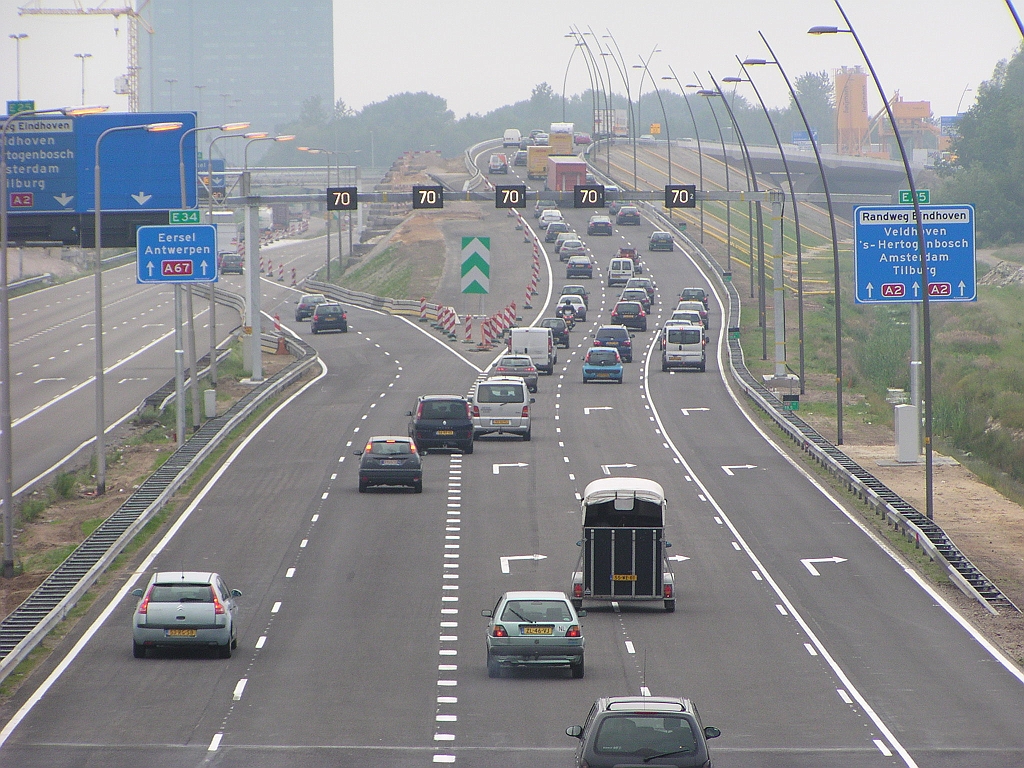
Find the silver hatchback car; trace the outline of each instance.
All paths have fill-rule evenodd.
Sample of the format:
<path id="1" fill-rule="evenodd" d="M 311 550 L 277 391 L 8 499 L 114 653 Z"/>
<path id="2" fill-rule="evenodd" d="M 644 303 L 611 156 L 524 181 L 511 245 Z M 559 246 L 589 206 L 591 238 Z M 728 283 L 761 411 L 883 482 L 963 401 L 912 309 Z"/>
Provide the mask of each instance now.
<path id="1" fill-rule="evenodd" d="M 239 590 L 229 590 L 219 574 L 208 572 L 175 571 L 154 573 L 146 589 L 136 589 L 131 593 L 140 599 L 133 616 L 133 656 L 144 659 L 149 648 L 190 646 L 213 647 L 217 649 L 221 658 L 229 658 L 233 649 L 237 647 L 235 598 L 242 596 Z"/>
<path id="2" fill-rule="evenodd" d="M 490 619 L 486 634 L 488 676 L 499 677 L 502 667 L 531 666 L 569 666 L 573 678 L 582 678 L 584 674 L 584 639 L 579 620 L 587 611 L 576 611 L 565 593 L 550 591 L 517 591 L 503 593 L 493 610 L 482 610 L 481 615 Z"/>

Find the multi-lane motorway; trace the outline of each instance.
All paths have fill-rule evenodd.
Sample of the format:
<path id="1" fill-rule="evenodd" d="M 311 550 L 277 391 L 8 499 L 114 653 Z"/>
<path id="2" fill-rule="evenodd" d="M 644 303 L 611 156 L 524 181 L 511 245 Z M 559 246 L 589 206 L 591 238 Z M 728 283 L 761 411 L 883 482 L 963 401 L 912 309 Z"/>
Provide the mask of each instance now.
<path id="1" fill-rule="evenodd" d="M 616 295 L 602 280 L 611 253 L 625 242 L 645 248 L 651 224 L 587 240 L 597 262 L 587 323 L 578 324 L 551 377 L 542 377 L 533 410 L 533 440 L 482 438 L 471 456 L 427 455 L 423 492 L 357 492 L 354 452 L 370 434 L 402 433 L 417 394 L 467 391 L 490 359 L 451 348 L 417 323 L 351 308 L 349 333 L 312 337 L 325 369 L 237 450 L 140 569 L 211 568 L 242 592 L 238 649 L 229 661 L 194 653 L 163 653 L 133 660 L 130 647 L 131 578 L 108 604 L 97 606 L 68 661 L 37 676 L 4 711 L 0 766 L 282 766 L 569 765 L 575 743 L 563 730 L 582 721 L 597 696 L 649 693 L 691 696 L 722 736 L 710 743 L 717 766 L 1007 766 L 1024 764 L 1024 676 L 969 629 L 936 594 L 747 419 L 717 357 L 723 345 L 722 305 L 713 299 L 708 372 L 663 373 L 651 346 L 655 332 L 636 333 L 637 353 L 622 386 L 582 386 L 579 361 L 595 326 L 606 321 Z M 592 478 L 629 473 L 657 480 L 669 494 L 668 539 L 674 544 L 677 611 L 627 606 L 592 608 L 584 620 L 587 677 L 573 681 L 567 671 L 537 671 L 487 678 L 481 613 L 508 589 L 567 589 L 581 531 L 577 496 Z M 666 316 L 683 286 L 715 287 L 686 253 L 644 254 L 659 291 L 654 317 Z M 529 250 L 494 248 L 495 268 L 528 273 Z M 512 226 L 505 215 L 489 211 L 474 226 L 506 237 Z M 563 211 L 578 231 L 585 231 L 587 211 Z M 552 261 L 554 294 L 565 281 L 560 263 Z"/>

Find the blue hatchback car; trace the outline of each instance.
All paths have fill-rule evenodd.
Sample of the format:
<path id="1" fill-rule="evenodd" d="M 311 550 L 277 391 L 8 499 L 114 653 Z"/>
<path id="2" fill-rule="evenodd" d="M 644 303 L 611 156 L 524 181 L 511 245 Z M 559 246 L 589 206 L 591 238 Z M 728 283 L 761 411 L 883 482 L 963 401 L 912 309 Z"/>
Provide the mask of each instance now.
<path id="1" fill-rule="evenodd" d="M 593 381 L 614 381 L 621 385 L 623 378 L 623 367 L 618 350 L 613 347 L 591 347 L 586 354 L 582 368 L 584 384 Z"/>

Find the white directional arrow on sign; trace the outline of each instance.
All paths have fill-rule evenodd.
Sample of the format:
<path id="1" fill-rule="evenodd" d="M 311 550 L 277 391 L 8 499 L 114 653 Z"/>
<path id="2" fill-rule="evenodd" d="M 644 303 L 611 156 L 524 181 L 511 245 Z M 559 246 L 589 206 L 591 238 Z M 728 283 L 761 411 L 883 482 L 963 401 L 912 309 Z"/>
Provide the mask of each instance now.
<path id="1" fill-rule="evenodd" d="M 505 467 L 514 467 L 521 468 L 529 466 L 529 464 L 519 462 L 521 463 L 496 463 L 492 465 L 493 474 L 498 475 L 500 472 L 500 468 Z"/>
<path id="2" fill-rule="evenodd" d="M 756 465 L 751 465 L 747 464 L 745 465 L 723 465 L 721 467 L 726 474 L 730 476 L 734 476 L 736 474 L 731 470 L 740 469 L 749 469 L 756 468 Z"/>
<path id="3" fill-rule="evenodd" d="M 595 411 L 609 411 L 614 409 L 610 406 L 597 406 L 595 407 L 585 407 L 584 410 L 585 415 L 589 415 Z"/>
<path id="4" fill-rule="evenodd" d="M 141 189 L 138 193 L 130 195 L 140 206 L 143 205 L 151 199 L 152 195 L 145 194 Z"/>
<path id="5" fill-rule="evenodd" d="M 820 576 L 819 571 L 814 567 L 814 563 L 837 563 L 846 562 L 846 558 L 834 557 L 828 558 L 816 558 L 802 559 L 801 562 L 807 568 L 811 575 L 816 576 Z"/>
<path id="6" fill-rule="evenodd" d="M 56 201 L 63 207 L 67 207 L 70 202 L 74 199 L 74 196 L 62 192 L 60 196 L 53 196 L 55 201 Z"/>
<path id="7" fill-rule="evenodd" d="M 601 465 L 603 471 L 605 475 L 611 475 L 611 469 L 626 468 L 635 468 L 637 465 L 630 463 L 626 463 L 622 464 L 615 464 Z"/>
<path id="8" fill-rule="evenodd" d="M 529 560 L 538 561 L 546 558 L 546 556 L 541 554 L 534 554 L 530 555 L 510 556 L 500 557 L 501 567 L 501 571 L 506 574 L 510 573 L 510 562 L 516 560 Z"/>
<path id="9" fill-rule="evenodd" d="M 709 408 L 703 407 L 698 408 L 684 408 L 680 409 L 684 416 L 689 416 L 693 412 L 704 412 L 709 411 Z"/>
<path id="10" fill-rule="evenodd" d="M 690 559 L 689 557 L 680 555 L 674 555 L 667 558 L 669 560 L 680 562 L 685 561 Z"/>

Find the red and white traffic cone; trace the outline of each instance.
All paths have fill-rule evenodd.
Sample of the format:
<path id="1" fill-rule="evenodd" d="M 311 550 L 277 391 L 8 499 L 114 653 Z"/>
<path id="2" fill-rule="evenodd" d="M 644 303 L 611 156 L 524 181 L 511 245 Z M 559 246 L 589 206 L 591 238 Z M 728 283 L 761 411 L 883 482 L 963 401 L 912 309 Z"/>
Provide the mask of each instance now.
<path id="1" fill-rule="evenodd" d="M 464 322 L 465 327 L 464 338 L 464 343 L 472 343 L 472 322 L 473 318 L 472 315 L 465 315 Z"/>
<path id="2" fill-rule="evenodd" d="M 278 281 L 280 282 L 284 282 L 284 268 L 283 263 L 279 265 L 278 276 Z"/>
<path id="3" fill-rule="evenodd" d="M 528 284 L 525 294 L 525 298 L 524 309 L 532 309 L 532 306 L 530 302 L 531 296 L 531 288 Z"/>
<path id="4" fill-rule="evenodd" d="M 511 327 L 515 324 L 516 320 L 516 306 L 515 302 L 511 302 L 506 311 L 508 322 L 508 326 Z"/>
<path id="5" fill-rule="evenodd" d="M 259 273 L 264 275 L 265 271 L 263 258 L 261 255 L 259 263 Z"/>
<path id="6" fill-rule="evenodd" d="M 297 283 L 296 272 L 296 268 L 293 267 L 291 271 L 291 287 L 296 287 Z"/>

